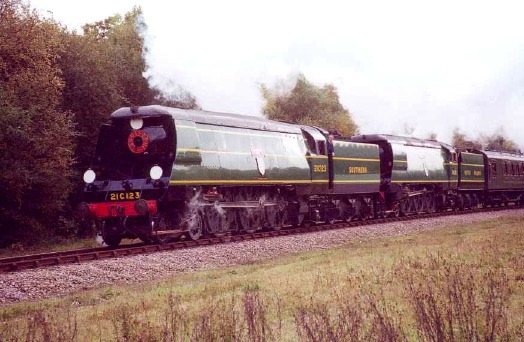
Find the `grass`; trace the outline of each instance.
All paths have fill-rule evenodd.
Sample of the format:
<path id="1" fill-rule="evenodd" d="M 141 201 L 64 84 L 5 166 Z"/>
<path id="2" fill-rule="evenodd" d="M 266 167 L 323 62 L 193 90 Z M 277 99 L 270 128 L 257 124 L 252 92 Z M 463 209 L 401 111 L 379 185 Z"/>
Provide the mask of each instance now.
<path id="1" fill-rule="evenodd" d="M 0 340 L 36 340 L 169 341 L 357 341 L 382 340 L 394 341 L 413 340 L 437 341 L 478 340 L 523 340 L 524 290 L 524 217 L 500 219 L 462 226 L 455 226 L 408 236 L 354 241 L 340 248 L 296 254 L 261 263 L 194 273 L 162 281 L 131 286 L 115 286 L 37 302 L 20 303 L 0 308 Z"/>

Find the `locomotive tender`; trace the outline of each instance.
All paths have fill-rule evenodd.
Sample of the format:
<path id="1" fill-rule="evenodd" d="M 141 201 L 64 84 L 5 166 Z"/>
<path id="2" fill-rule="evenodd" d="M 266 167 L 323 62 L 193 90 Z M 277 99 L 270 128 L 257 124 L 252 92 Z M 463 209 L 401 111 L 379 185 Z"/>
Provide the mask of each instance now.
<path id="1" fill-rule="evenodd" d="M 85 172 L 84 202 L 79 206 L 84 215 L 95 219 L 105 243 L 112 246 L 118 245 L 122 238 L 139 238 L 144 241 L 159 241 L 183 235 L 190 239 L 199 239 L 202 235 L 220 236 L 234 232 L 250 232 L 260 229 L 280 229 L 285 226 L 342 220 L 368 219 L 380 215 L 403 215 L 454 208 L 471 208 L 481 203 L 490 205 L 524 201 L 524 156 L 480 151 L 459 151 L 448 145 L 434 141 L 384 135 L 365 135 L 348 138 L 336 137 L 333 143 L 333 153 L 328 153 L 328 132 L 322 128 L 271 121 L 257 117 L 155 106 L 121 108 L 110 115 L 110 124 L 102 125 L 91 168 Z"/>

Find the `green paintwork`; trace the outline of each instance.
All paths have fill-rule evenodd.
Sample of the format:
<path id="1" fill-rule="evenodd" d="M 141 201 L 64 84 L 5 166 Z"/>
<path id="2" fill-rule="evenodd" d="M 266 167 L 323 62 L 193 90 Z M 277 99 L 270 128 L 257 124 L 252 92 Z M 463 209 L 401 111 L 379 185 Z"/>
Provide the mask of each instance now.
<path id="1" fill-rule="evenodd" d="M 379 149 L 377 145 L 356 143 L 344 141 L 334 141 L 334 147 L 335 155 L 333 159 L 334 171 L 334 188 L 336 193 L 359 192 L 378 192 L 380 184 L 380 168 Z"/>
<path id="2" fill-rule="evenodd" d="M 498 190 L 520 190 L 524 189 L 524 173 L 520 171 L 521 167 L 518 168 L 519 172 L 516 171 L 518 165 L 524 167 L 524 155 L 514 155 L 506 153 L 489 151 L 481 151 L 485 156 L 488 169 L 488 185 L 487 187 L 489 191 Z M 493 164 L 496 164 L 496 173 L 494 170 Z"/>
<path id="3" fill-rule="evenodd" d="M 393 155 L 392 183 L 441 183 L 444 188 L 451 186 L 457 182 L 458 178 L 458 167 L 456 163 L 452 163 L 450 155 L 446 149 L 422 146 L 410 146 L 402 144 L 391 143 Z"/>
<path id="4" fill-rule="evenodd" d="M 221 126 L 177 120 L 176 124 L 177 140 L 177 152 L 172 172 L 170 184 L 262 184 L 301 184 L 310 182 L 310 172 L 307 160 L 305 156 L 305 147 L 302 135 L 293 133 L 262 131 L 251 129 Z"/>
<path id="5" fill-rule="evenodd" d="M 459 168 L 460 180 L 460 190 L 483 190 L 485 185 L 485 171 L 484 160 L 483 155 L 479 153 L 461 152 L 460 155 L 460 160 L 461 160 Z"/>

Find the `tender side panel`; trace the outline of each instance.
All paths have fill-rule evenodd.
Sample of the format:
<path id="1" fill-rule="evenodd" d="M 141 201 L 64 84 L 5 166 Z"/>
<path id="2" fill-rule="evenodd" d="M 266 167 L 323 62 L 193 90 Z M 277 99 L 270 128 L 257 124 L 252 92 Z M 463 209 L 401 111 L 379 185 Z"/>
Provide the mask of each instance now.
<path id="1" fill-rule="evenodd" d="M 379 191 L 380 183 L 380 170 L 379 147 L 374 144 L 364 144 L 341 141 L 335 141 L 334 146 L 335 155 L 333 159 L 334 169 L 334 192 L 338 194 L 349 193 L 370 193 Z"/>
<path id="2" fill-rule="evenodd" d="M 484 162 L 483 155 L 478 153 L 461 152 L 461 160 L 459 168 L 460 180 L 460 190 L 483 190 L 485 185 Z"/>
<path id="3" fill-rule="evenodd" d="M 450 186 L 450 178 L 452 183 L 457 181 L 452 177 L 454 166 L 449 161 L 444 150 L 439 148 L 433 148 L 414 146 L 410 146 L 398 144 L 391 144 L 394 158 L 393 162 L 392 179 L 392 183 L 417 183 L 421 184 L 430 183 L 440 183 L 444 187 Z"/>
<path id="4" fill-rule="evenodd" d="M 311 176 L 305 153 L 305 145 L 301 134 L 273 132 L 196 123 L 186 123 L 177 121 L 176 129 L 180 138 L 177 147 L 177 158 L 174 163 L 170 185 L 204 185 L 208 184 L 219 185 L 252 184 L 256 185 L 273 184 L 311 184 Z"/>

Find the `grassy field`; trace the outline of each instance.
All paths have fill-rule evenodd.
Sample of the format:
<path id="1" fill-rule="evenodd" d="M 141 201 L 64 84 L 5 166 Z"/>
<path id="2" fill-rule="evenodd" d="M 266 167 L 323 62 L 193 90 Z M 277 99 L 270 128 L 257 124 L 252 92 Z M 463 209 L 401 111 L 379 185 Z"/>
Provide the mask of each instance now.
<path id="1" fill-rule="evenodd" d="M 71 340 L 134 341 L 352 341 L 386 340 L 471 341 L 524 340 L 524 216 L 483 222 L 465 226 L 458 226 L 402 237 L 356 241 L 336 249 L 297 254 L 262 263 L 195 273 L 159 282 L 123 287 L 115 286 L 56 299 L 11 305 L 0 309 L 0 340 L 49 341 Z"/>

